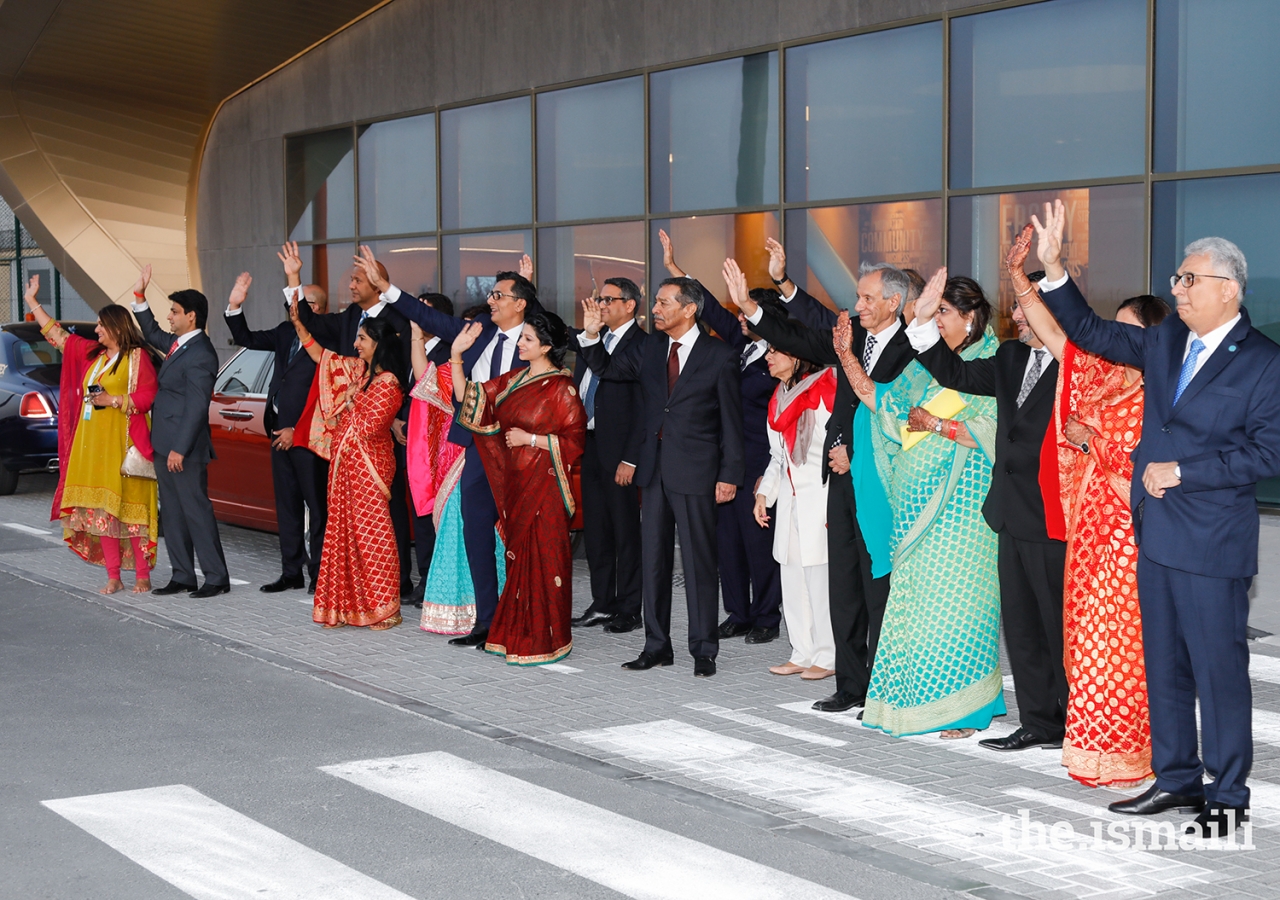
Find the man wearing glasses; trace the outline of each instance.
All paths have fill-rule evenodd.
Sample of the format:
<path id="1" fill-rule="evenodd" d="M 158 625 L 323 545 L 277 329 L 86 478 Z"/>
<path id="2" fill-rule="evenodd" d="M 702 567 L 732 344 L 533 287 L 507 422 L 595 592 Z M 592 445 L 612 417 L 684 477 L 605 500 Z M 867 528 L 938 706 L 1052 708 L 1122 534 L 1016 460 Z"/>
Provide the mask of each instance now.
<path id="1" fill-rule="evenodd" d="M 1247 283 L 1246 259 L 1235 243 L 1211 236 L 1187 245 L 1183 262 L 1171 279 L 1178 314 L 1149 329 L 1101 319 L 1092 312 L 1060 261 L 1065 212 L 1060 200 L 1045 210 L 1045 224 L 1033 218 L 1047 279 L 1039 284 L 1044 300 L 1072 341 L 1085 350 L 1144 371 L 1146 398 L 1141 441 L 1135 451 L 1131 503 L 1139 555 L 1137 573 L 1141 606 L 1155 784 L 1140 796 L 1111 804 L 1111 811 L 1145 816 L 1177 808 L 1200 812 L 1188 831 L 1203 837 L 1225 836 L 1249 816 L 1250 792 L 1245 782 L 1252 764 L 1251 703 L 1246 628 L 1249 610 L 1248 589 L 1256 572 L 1259 525 L 1255 497 L 1257 480 L 1280 475 L 1280 347 L 1252 327 L 1242 303 Z M 1196 696 L 1201 706 L 1203 761 L 1197 751 Z M 1211 785 L 1202 784 L 1206 768 L 1215 776 Z"/>

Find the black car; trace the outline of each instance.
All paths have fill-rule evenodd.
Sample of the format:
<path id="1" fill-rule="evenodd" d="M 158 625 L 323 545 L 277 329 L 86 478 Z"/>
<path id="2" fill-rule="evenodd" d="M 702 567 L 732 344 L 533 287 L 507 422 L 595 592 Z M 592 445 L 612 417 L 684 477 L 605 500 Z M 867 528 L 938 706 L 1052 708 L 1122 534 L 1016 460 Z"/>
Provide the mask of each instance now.
<path id="1" fill-rule="evenodd" d="M 12 494 L 16 490 L 18 475 L 24 470 L 56 471 L 58 467 L 57 415 L 62 354 L 43 338 L 36 323 L 20 322 L 6 325 L 0 331 L 0 495 Z M 94 323 L 64 323 L 64 327 L 82 336 L 94 338 Z"/>

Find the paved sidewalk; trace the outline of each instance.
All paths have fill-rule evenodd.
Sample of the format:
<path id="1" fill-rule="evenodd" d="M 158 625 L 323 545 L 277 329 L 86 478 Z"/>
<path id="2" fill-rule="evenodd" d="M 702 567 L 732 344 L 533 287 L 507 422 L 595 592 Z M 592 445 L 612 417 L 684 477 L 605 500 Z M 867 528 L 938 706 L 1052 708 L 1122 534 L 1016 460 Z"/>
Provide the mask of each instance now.
<path id="1" fill-rule="evenodd" d="M 302 591 L 267 595 L 256 587 L 279 576 L 276 536 L 227 526 L 221 530 L 233 580 L 248 582 L 211 601 L 120 593 L 112 601 L 249 648 L 348 677 L 356 688 L 386 691 L 678 786 L 675 800 L 693 791 L 787 822 L 830 834 L 884 868 L 917 877 L 935 872 L 938 883 L 985 897 L 1065 898 L 1090 896 L 1275 897 L 1280 886 L 1273 860 L 1280 843 L 1280 646 L 1265 639 L 1253 643 L 1256 759 L 1253 774 L 1255 814 L 1252 851 L 1120 850 L 1093 834 L 1132 825 L 1105 812 L 1117 793 L 1083 787 L 1069 780 L 1051 750 L 996 755 L 968 741 L 943 742 L 934 735 L 898 741 L 860 726 L 851 714 L 828 716 L 808 711 L 809 704 L 835 689 L 833 680 L 811 683 L 768 675 L 766 667 L 787 658 L 786 641 L 749 647 L 739 639 L 722 643 L 717 677 L 694 680 L 689 655 L 678 652 L 676 666 L 638 674 L 619 669 L 642 647 L 642 634 L 608 635 L 597 628 L 576 630 L 573 654 L 558 667 L 518 668 L 417 629 L 417 610 L 406 607 L 406 625 L 381 634 L 358 628 L 323 630 L 310 621 L 310 598 Z M 95 600 L 104 573 L 79 561 L 62 544 L 47 514 L 54 481 L 50 476 L 23 476 L 13 497 L 0 498 L 0 569 L 60 583 L 85 600 Z M 1262 517 L 1264 556 L 1252 620 L 1260 630 L 1280 633 L 1280 518 Z M 1048 843 L 1048 827 L 1070 822 L 1078 844 L 1061 850 Z M 575 608 L 587 605 L 586 563 L 575 567 Z M 681 583 L 677 583 L 673 634 L 685 635 Z M 1017 723 L 1012 690 L 1006 691 L 1011 714 L 990 733 L 1008 733 Z M 165 584 L 169 573 L 162 546 L 154 583 Z"/>

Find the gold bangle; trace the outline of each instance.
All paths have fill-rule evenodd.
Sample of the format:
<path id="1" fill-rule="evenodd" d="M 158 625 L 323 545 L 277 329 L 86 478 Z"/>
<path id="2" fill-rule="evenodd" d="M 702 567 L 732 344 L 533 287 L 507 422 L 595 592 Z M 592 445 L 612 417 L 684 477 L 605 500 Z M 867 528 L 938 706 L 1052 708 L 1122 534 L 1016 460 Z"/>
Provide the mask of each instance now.
<path id="1" fill-rule="evenodd" d="M 1020 298 L 1025 295 L 1030 293 L 1035 290 L 1035 286 L 1033 283 L 1028 289 L 1020 293 L 1016 294 L 1016 298 Z"/>

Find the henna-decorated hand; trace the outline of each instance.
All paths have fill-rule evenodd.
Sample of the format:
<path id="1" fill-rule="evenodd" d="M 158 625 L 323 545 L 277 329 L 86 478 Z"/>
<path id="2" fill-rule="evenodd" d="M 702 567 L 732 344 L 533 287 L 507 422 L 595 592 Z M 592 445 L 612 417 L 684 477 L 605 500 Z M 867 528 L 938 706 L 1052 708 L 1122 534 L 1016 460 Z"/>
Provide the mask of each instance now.
<path id="1" fill-rule="evenodd" d="M 1010 276 L 1014 291 L 1020 304 L 1025 305 L 1036 300 L 1034 287 L 1024 270 L 1024 263 L 1030 252 L 1031 240 L 1036 227 L 1029 222 L 1022 230 L 1011 246 L 1005 258 L 1005 266 Z"/>
<path id="2" fill-rule="evenodd" d="M 847 358 L 853 358 L 852 348 L 853 328 L 848 310 L 842 310 L 837 318 L 837 322 L 832 331 L 833 347 L 838 358 L 843 362 Z"/>
<path id="3" fill-rule="evenodd" d="M 909 432 L 936 432 L 938 424 L 941 420 L 936 416 L 930 413 L 922 407 L 918 406 L 909 410 L 907 427 Z"/>

